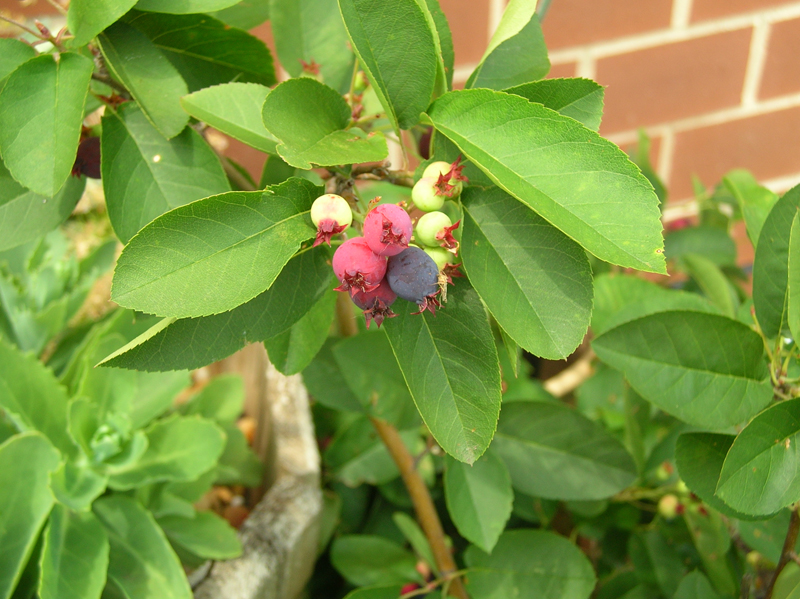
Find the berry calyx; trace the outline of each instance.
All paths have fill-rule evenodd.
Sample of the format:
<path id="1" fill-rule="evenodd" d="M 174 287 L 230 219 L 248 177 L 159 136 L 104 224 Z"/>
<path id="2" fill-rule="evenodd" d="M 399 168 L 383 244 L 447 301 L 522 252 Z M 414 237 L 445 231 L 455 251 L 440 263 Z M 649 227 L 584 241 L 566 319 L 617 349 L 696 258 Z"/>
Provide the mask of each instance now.
<path id="1" fill-rule="evenodd" d="M 435 309 L 441 305 L 436 296 L 440 291 L 440 283 L 439 270 L 434 260 L 421 249 L 416 247 L 410 247 L 397 255 L 389 258 L 386 276 L 388 283 L 392 290 L 400 298 L 416 303 L 420 309 L 415 314 L 423 313 L 426 309 L 435 315 Z"/>
<path id="2" fill-rule="evenodd" d="M 352 297 L 352 301 L 361 309 L 362 309 L 366 319 L 366 326 L 368 330 L 372 320 L 374 320 L 379 328 L 384 319 L 393 317 L 397 315 L 390 308 L 397 296 L 389 285 L 385 277 L 378 286 L 371 291 L 365 292 L 357 291 Z"/>
<path id="3" fill-rule="evenodd" d="M 437 194 L 436 179 L 432 177 L 423 177 L 416 183 L 412 189 L 412 199 L 416 207 L 425 212 L 431 212 L 441 209 L 446 199 L 444 195 Z"/>
<path id="4" fill-rule="evenodd" d="M 392 204 L 380 204 L 368 213 L 365 219 L 363 229 L 364 238 L 372 251 L 380 256 L 393 256 L 399 254 L 407 248 L 412 235 L 412 224 L 409 215 L 399 206 Z"/>
<path id="5" fill-rule="evenodd" d="M 317 228 L 317 235 L 313 244 L 315 246 L 325 243 L 330 244 L 331 236 L 342 233 L 352 222 L 353 216 L 349 205 L 345 199 L 335 194 L 326 194 L 317 198 L 312 205 L 310 212 L 311 220 Z"/>
<path id="6" fill-rule="evenodd" d="M 451 164 L 441 161 L 431 163 L 423 172 L 423 177 L 432 177 L 436 179 L 435 187 L 437 195 L 442 195 L 448 198 L 454 198 L 460 195 L 463 188 L 463 182 L 469 181 L 462 173 L 464 165 L 460 164 L 461 160 L 461 156 L 459 156 L 456 161 Z"/>
<path id="7" fill-rule="evenodd" d="M 341 284 L 336 291 L 348 291 L 352 297 L 358 292 L 368 292 L 377 288 L 386 273 L 387 267 L 386 259 L 373 253 L 363 237 L 349 239 L 339 247 L 334 254 L 332 262 L 334 273 Z"/>

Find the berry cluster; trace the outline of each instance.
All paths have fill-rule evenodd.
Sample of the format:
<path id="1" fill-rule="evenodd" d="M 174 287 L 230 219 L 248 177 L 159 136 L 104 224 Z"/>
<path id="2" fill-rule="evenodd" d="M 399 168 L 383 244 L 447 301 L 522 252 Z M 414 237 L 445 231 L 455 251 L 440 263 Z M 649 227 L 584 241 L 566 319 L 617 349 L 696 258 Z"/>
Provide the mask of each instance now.
<path id="1" fill-rule="evenodd" d="M 466 179 L 461 173 L 462 166 L 456 163 L 437 162 L 430 165 L 412 191 L 412 197 L 417 208 L 426 212 L 417 222 L 414 241 L 426 249 L 410 245 L 414 229 L 410 215 L 401 205 L 379 204 L 368 212 L 363 223 L 363 236 L 349 239 L 337 248 L 332 261 L 333 270 L 340 283 L 336 290 L 349 293 L 352 300 L 366 315 L 367 328 L 373 319 L 379 327 L 385 318 L 395 316 L 390 307 L 398 297 L 419 305 L 418 314 L 428 310 L 435 315 L 436 308 L 441 306 L 439 295 L 457 272 L 452 261 L 458 250 L 458 243 L 452 233 L 459 226 L 440 210 L 447 198 L 457 198 Z M 332 236 L 343 232 L 352 222 L 353 216 L 348 202 L 336 194 L 326 194 L 316 199 L 311 209 L 311 217 L 318 230 L 314 245 L 330 241 Z"/>

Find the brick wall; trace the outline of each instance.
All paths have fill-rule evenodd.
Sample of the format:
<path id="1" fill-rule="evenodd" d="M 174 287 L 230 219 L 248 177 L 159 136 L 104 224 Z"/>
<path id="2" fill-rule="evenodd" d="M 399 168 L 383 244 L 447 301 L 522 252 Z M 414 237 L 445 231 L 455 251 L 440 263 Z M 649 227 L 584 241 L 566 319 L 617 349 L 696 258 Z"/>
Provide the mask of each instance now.
<path id="1" fill-rule="evenodd" d="M 800 182 L 800 0 L 552 0 L 543 25 L 553 65 L 550 77 L 583 76 L 593 78 L 606 87 L 606 112 L 600 132 L 625 148 L 636 140 L 637 128 L 644 127 L 653 139 L 653 163 L 670 188 L 673 203 L 691 197 L 693 174 L 707 185 L 714 185 L 729 168 L 748 168 L 764 183 L 780 192 Z M 452 26 L 457 61 L 454 81 L 462 84 L 475 66 L 501 16 L 506 0 L 439 0 Z M 52 10 L 44 0 L 0 0 L 0 10 L 34 12 Z M 261 158 L 237 147 L 236 154 L 256 173 Z M 253 32 L 269 41 L 269 24 Z"/>
<path id="2" fill-rule="evenodd" d="M 580 76 L 592 78 L 606 87 L 606 111 L 600 133 L 624 147 L 636 142 L 638 128 L 644 127 L 653 139 L 653 161 L 670 190 L 673 203 L 691 198 L 693 174 L 710 187 L 730 168 L 748 168 L 766 185 L 781 192 L 800 182 L 800 1 L 791 0 L 553 0 L 542 24 L 553 64 L 550 77 Z M 466 46 L 484 44 L 504 5 L 504 0 L 442 0 L 442 5 Z M 465 36 L 462 30 L 468 27 L 464 14 L 475 11 L 486 14 L 486 28 Z M 474 65 L 457 47 L 456 81 L 464 81 Z"/>

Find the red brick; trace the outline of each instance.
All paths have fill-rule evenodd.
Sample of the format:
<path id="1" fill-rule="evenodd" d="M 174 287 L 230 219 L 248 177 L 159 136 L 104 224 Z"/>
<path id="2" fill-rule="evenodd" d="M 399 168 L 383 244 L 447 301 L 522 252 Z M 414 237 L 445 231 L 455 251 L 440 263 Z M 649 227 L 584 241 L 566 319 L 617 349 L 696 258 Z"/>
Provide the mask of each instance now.
<path id="1" fill-rule="evenodd" d="M 267 155 L 235 139 L 228 137 L 228 146 L 224 153 L 247 170 L 256 183 L 259 181 Z"/>
<path id="2" fill-rule="evenodd" d="M 596 80 L 606 87 L 606 112 L 602 132 L 607 133 L 661 123 L 737 105 L 740 101 L 749 51 L 752 28 L 746 28 L 601 59 L 597 63 Z"/>
<path id="3" fill-rule="evenodd" d="M 456 66 L 476 63 L 481 59 L 489 40 L 489 17 L 490 13 L 489 0 L 440 0 L 440 5 L 448 20 L 453 39 Z"/>
<path id="4" fill-rule="evenodd" d="M 650 141 L 650 149 L 649 156 L 651 165 L 657 172 L 658 167 L 662 140 L 660 136 L 651 136 Z M 628 154 L 635 154 L 638 143 L 637 143 L 623 144 L 619 147 Z"/>
<path id="5" fill-rule="evenodd" d="M 767 57 L 765 62 L 759 94 L 761 98 L 773 97 L 800 91 L 800 19 L 791 20 L 774 24 L 770 34 Z"/>
<path id="6" fill-rule="evenodd" d="M 635 0 L 635 9 L 631 3 L 618 0 L 553 0 L 542 24 L 547 45 L 551 49 L 581 45 L 666 28 L 670 26 L 672 0 Z"/>
<path id="7" fill-rule="evenodd" d="M 566 63 L 552 65 L 550 71 L 547 76 L 547 78 L 568 78 L 577 76 L 576 75 L 577 62 L 572 62 Z"/>
<path id="8" fill-rule="evenodd" d="M 670 184 L 671 198 L 682 199 L 692 195 L 691 177 L 696 174 L 706 186 L 715 185 L 725 173 L 734 168 L 744 168 L 750 170 L 759 181 L 800 173 L 800 138 L 796 135 L 800 127 L 800 106 L 761 115 L 678 133 L 675 139 L 673 162 Z"/>
<path id="9" fill-rule="evenodd" d="M 796 0 L 694 0 L 692 6 L 691 21 L 695 22 L 698 21 L 717 18 L 745 12 L 757 11 L 768 8 L 796 2 Z"/>
<path id="10" fill-rule="evenodd" d="M 57 10 L 45 0 L 35 0 L 28 2 L 22 2 L 18 0 L 0 0 L 0 12 L 10 13 L 16 16 L 22 15 L 28 18 L 34 18 L 39 16 L 57 14 Z"/>

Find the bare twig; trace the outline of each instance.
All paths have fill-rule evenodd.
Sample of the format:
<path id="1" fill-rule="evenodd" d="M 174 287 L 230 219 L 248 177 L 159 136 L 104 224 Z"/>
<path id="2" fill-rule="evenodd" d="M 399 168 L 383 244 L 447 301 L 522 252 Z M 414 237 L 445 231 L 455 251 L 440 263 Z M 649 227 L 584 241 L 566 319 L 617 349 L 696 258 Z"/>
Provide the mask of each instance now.
<path id="1" fill-rule="evenodd" d="M 92 73 L 92 79 L 93 79 L 102 83 L 125 95 L 125 97 L 130 97 L 128 90 L 125 87 L 108 76 L 99 73 L 96 72 Z"/>
<path id="2" fill-rule="evenodd" d="M 771 599 L 776 582 L 784 568 L 791 559 L 791 555 L 794 551 L 800 529 L 800 515 L 796 504 L 792 509 L 790 521 L 780 558 L 765 595 L 765 599 Z"/>
<path id="3" fill-rule="evenodd" d="M 67 15 L 67 10 L 58 2 L 55 0 L 46 0 L 49 4 L 55 8 L 59 12 L 63 15 Z"/>
<path id="4" fill-rule="evenodd" d="M 376 418 L 371 418 L 372 423 L 397 466 L 415 509 L 417 519 L 429 542 L 440 574 L 445 579 L 450 578 L 450 593 L 460 599 L 469 599 L 460 578 L 453 577 L 457 570 L 451 553 L 445 542 L 445 535 L 429 491 L 418 471 L 414 468 L 413 457 L 405 445 L 396 428 L 386 422 Z"/>
<path id="5" fill-rule="evenodd" d="M 543 382 L 543 386 L 547 392 L 556 397 L 562 397 L 575 389 L 588 378 L 593 374 L 591 363 L 595 353 L 588 349 L 584 355 L 564 370 Z"/>
<path id="6" fill-rule="evenodd" d="M 38 39 L 44 41 L 49 41 L 47 38 L 42 36 L 39 32 L 27 27 L 23 24 L 4 16 L 0 13 L 0 20 L 4 21 L 21 29 Z"/>

